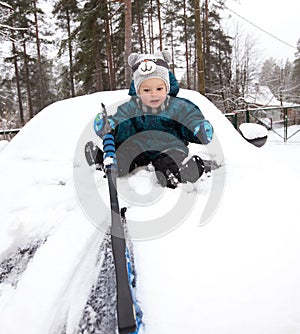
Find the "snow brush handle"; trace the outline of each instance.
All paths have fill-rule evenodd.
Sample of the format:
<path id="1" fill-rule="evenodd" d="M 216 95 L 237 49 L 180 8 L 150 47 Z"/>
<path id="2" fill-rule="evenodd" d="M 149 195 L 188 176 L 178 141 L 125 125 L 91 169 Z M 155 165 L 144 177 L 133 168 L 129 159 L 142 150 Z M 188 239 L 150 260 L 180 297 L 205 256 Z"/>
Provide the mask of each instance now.
<path id="1" fill-rule="evenodd" d="M 115 143 L 113 134 L 109 133 L 105 135 L 104 134 L 103 141 L 104 161 L 103 162 L 106 169 L 109 168 L 116 168 L 117 164 L 115 148 Z"/>
<path id="2" fill-rule="evenodd" d="M 114 137 L 112 133 L 112 128 L 109 121 L 106 108 L 104 104 L 102 102 L 101 107 L 102 105 L 102 111 L 104 123 L 104 131 L 105 135 L 103 137 L 103 143 L 104 159 L 104 163 L 105 169 L 109 168 L 113 168 L 117 166 L 116 154 L 115 149 L 115 144 Z"/>

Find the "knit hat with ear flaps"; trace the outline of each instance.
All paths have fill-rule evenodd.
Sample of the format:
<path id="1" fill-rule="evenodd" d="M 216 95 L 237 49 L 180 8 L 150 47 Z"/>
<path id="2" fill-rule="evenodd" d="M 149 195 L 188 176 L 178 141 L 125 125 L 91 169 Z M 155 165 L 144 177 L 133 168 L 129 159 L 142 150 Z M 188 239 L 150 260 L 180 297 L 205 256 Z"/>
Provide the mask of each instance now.
<path id="1" fill-rule="evenodd" d="M 142 82 L 147 79 L 152 78 L 159 78 L 163 80 L 166 84 L 167 94 L 170 90 L 169 73 L 169 68 L 168 63 L 171 61 L 171 57 L 168 51 L 164 51 L 162 52 L 158 52 L 154 54 L 144 54 L 132 53 L 128 58 L 128 62 L 133 72 L 133 77 L 135 89 L 137 94 L 139 94 L 139 88 Z"/>

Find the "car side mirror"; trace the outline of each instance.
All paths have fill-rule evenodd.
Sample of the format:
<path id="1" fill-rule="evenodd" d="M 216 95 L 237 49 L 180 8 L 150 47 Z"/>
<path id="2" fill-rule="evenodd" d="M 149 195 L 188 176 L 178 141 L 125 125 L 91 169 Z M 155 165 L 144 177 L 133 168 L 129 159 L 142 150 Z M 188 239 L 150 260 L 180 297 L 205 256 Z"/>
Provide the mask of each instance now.
<path id="1" fill-rule="evenodd" d="M 268 132 L 267 128 L 259 124 L 253 123 L 242 123 L 239 127 L 239 131 L 243 138 L 249 142 L 250 143 L 257 147 L 261 147 L 266 143 L 268 136 Z"/>

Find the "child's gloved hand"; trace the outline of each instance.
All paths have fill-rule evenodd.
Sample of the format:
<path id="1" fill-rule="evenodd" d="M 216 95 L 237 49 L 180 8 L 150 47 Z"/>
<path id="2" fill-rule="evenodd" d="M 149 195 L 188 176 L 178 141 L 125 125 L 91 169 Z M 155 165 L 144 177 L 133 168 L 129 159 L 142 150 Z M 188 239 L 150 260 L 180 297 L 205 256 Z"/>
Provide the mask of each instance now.
<path id="1" fill-rule="evenodd" d="M 103 116 L 100 112 L 96 117 L 94 121 L 94 129 L 97 135 L 101 138 L 106 135 L 106 134 L 115 130 L 115 125 L 114 121 L 108 118 L 108 120 L 109 124 L 105 124 Z"/>
<path id="2" fill-rule="evenodd" d="M 202 144 L 207 144 L 211 142 L 212 141 L 213 133 L 213 128 L 209 121 L 205 120 L 204 120 L 195 127 L 194 132 L 194 136 L 198 138 Z"/>

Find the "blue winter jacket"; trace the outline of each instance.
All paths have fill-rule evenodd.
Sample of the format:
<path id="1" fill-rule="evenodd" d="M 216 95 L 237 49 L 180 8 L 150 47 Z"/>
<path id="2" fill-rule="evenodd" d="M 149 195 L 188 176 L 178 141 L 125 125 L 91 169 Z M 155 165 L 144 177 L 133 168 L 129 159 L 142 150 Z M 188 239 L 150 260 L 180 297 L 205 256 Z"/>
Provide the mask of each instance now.
<path id="1" fill-rule="evenodd" d="M 146 107 L 136 95 L 133 81 L 132 81 L 129 92 L 131 99 L 127 102 L 119 106 L 116 113 L 108 118 L 114 125 L 114 133 L 116 149 L 121 146 L 132 150 L 134 148 L 137 152 L 146 154 L 150 160 L 154 159 L 162 152 L 176 149 L 182 151 L 187 155 L 188 151 L 187 146 L 189 142 L 193 143 L 206 144 L 210 142 L 211 138 L 208 138 L 205 132 L 207 124 L 212 136 L 212 128 L 209 122 L 205 120 L 202 113 L 198 107 L 190 101 L 186 99 L 176 97 L 179 90 L 179 86 L 177 81 L 173 74 L 169 70 L 170 87 L 170 91 L 164 104 L 157 110 Z M 101 117 L 98 115 L 95 120 L 95 130 L 97 134 L 98 124 Z"/>
<path id="2" fill-rule="evenodd" d="M 202 122 L 206 122 L 199 108 L 189 101 L 182 98 L 168 96 L 166 101 L 154 115 L 152 109 L 145 106 L 138 97 L 133 96 L 129 101 L 119 106 L 115 115 L 108 117 L 115 123 L 115 129 L 114 133 L 116 148 L 126 141 L 128 141 L 128 147 L 137 147 L 139 152 L 147 152 L 150 160 L 154 159 L 159 153 L 173 149 L 180 150 L 188 154 L 188 150 L 187 146 L 189 142 L 203 144 L 208 144 L 207 140 L 198 135 L 194 135 L 195 129 Z M 131 140 L 134 145 L 130 145 Z"/>

